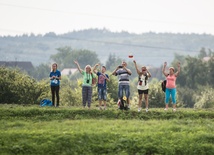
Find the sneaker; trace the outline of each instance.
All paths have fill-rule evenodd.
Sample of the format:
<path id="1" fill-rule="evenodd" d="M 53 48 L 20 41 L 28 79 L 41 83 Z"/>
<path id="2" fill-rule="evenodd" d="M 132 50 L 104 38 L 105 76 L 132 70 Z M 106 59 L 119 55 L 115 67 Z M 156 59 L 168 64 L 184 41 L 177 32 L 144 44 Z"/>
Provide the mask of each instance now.
<path id="1" fill-rule="evenodd" d="M 138 112 L 142 111 L 141 110 L 141 108 L 138 108 Z"/>
<path id="2" fill-rule="evenodd" d="M 166 111 L 169 109 L 167 108 L 163 109 Z"/>
<path id="3" fill-rule="evenodd" d="M 146 112 L 150 111 L 148 110 L 150 109 L 146 108 Z"/>
<path id="4" fill-rule="evenodd" d="M 100 105 L 99 110 L 102 110 L 102 107 Z"/>
<path id="5" fill-rule="evenodd" d="M 104 106 L 104 110 L 107 110 L 106 106 Z"/>
<path id="6" fill-rule="evenodd" d="M 176 110 L 174 107 L 173 111 L 175 112 Z"/>

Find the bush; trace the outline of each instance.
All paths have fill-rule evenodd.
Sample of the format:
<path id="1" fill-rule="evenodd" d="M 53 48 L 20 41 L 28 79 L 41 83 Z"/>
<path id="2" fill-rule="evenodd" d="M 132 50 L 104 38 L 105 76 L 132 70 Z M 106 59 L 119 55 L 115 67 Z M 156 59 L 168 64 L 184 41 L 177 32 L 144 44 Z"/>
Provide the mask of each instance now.
<path id="1" fill-rule="evenodd" d="M 195 103 L 195 96 L 197 96 L 197 92 L 194 90 L 187 87 L 179 87 L 178 92 L 180 94 L 181 102 L 182 102 L 184 107 L 193 108 Z"/>
<path id="2" fill-rule="evenodd" d="M 81 105 L 82 101 L 82 93 L 81 84 L 82 84 L 78 79 L 75 83 L 68 80 L 67 77 L 62 77 L 60 89 L 60 104 L 62 105 L 73 106 L 77 106 Z"/>
<path id="3" fill-rule="evenodd" d="M 203 87 L 198 90 L 202 90 L 201 91 L 199 94 L 198 96 L 197 94 L 196 101 L 196 102 L 194 106 L 196 108 L 213 108 L 214 106 L 214 95 L 213 97 L 214 92 L 213 88 L 212 88 L 208 86 L 207 87 Z"/>
<path id="4" fill-rule="evenodd" d="M 45 90 L 47 90 L 48 85 L 44 84 L 44 82 L 39 83 L 34 79 L 30 77 L 30 76 L 26 74 L 21 72 L 20 70 L 1 67 L 0 68 L 0 103 L 7 103 L 26 104 L 34 104 L 39 102 L 40 98 L 40 97 Z"/>
<path id="5" fill-rule="evenodd" d="M 155 82 L 157 83 L 150 84 L 149 91 L 149 107 L 165 107 L 165 94 L 162 90 L 161 86 L 161 82 Z"/>

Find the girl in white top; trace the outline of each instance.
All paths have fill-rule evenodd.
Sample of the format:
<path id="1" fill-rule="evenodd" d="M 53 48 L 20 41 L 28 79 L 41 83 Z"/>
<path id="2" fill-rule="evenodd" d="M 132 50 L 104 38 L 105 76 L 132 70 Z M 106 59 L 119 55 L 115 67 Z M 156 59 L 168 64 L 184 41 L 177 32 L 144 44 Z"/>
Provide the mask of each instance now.
<path id="1" fill-rule="evenodd" d="M 145 66 L 141 67 L 141 72 L 138 68 L 135 60 L 133 61 L 137 72 L 139 76 L 137 88 L 138 90 L 139 97 L 138 112 L 140 112 L 142 108 L 142 97 L 144 93 L 145 104 L 146 108 L 146 112 L 148 112 L 148 95 L 149 87 L 148 80 L 151 76 L 150 72 L 148 70 Z"/>

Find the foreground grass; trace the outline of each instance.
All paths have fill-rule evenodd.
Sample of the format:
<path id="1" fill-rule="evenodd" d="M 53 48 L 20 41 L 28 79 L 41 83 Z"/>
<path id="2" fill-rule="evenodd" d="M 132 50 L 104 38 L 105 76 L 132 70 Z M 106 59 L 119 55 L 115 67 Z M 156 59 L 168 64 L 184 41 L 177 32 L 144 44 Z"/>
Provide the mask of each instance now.
<path id="1" fill-rule="evenodd" d="M 28 107 L 16 106 L 0 106 L 0 154 L 57 154 L 143 154 L 179 154 L 183 155 L 188 154 L 214 154 L 214 133 L 213 110 L 201 110 L 181 109 L 177 113 L 170 112 L 164 112 L 163 109 L 151 109 L 149 113 L 142 112 L 138 113 L 133 110 L 126 112 L 114 110 L 101 111 L 95 110 L 84 110 L 77 108 L 40 108 L 32 106 Z"/>

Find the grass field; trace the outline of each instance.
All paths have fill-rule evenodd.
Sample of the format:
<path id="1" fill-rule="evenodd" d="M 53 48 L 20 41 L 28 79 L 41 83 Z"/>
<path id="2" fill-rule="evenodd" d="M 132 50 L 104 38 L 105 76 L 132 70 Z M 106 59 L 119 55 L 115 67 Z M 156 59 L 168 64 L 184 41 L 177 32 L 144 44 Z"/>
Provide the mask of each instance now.
<path id="1" fill-rule="evenodd" d="M 0 154 L 39 154 L 63 155 L 70 154 L 118 154 L 137 155 L 148 154 L 166 154 L 171 155 L 175 154 L 182 155 L 191 155 L 214 154 L 214 109 L 205 110 L 185 109 L 180 109 L 176 112 L 171 111 L 166 112 L 162 109 L 152 109 L 147 113 L 144 111 L 138 113 L 136 109 L 128 111 L 122 111 L 111 108 L 105 111 L 100 111 L 95 109 L 89 110 L 83 109 L 76 107 L 62 107 L 58 108 L 50 107 L 27 106 L 7 105 L 0 105 Z"/>

